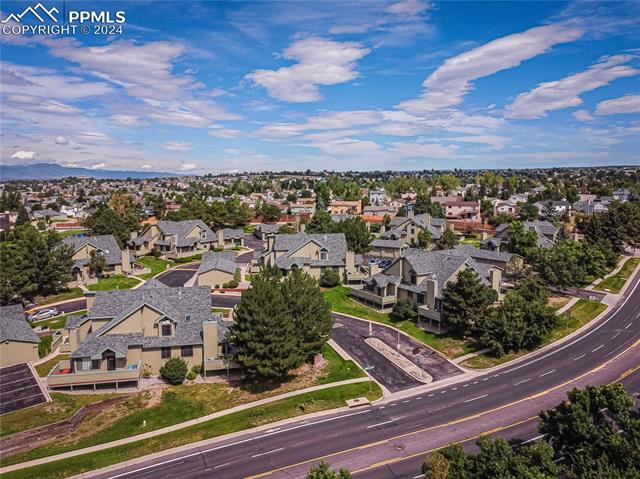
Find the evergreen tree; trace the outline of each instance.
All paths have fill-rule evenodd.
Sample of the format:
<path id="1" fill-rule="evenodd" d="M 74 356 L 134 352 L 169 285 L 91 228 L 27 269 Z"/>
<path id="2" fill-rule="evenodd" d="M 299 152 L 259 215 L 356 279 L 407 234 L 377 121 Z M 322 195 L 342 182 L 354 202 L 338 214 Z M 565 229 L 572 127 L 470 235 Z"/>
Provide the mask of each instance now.
<path id="1" fill-rule="evenodd" d="M 412 302 L 407 298 L 398 300 L 389 316 L 392 321 L 402 321 L 406 320 L 413 321 L 417 319 L 417 312 Z"/>
<path id="2" fill-rule="evenodd" d="M 113 209 L 104 206 L 99 209 L 85 221 L 86 225 L 91 228 L 96 235 L 113 235 L 120 243 L 124 243 L 130 239 L 130 233 L 123 218 Z"/>
<path id="3" fill-rule="evenodd" d="M 336 286 L 340 283 L 340 275 L 335 269 L 331 268 L 326 268 L 325 272 L 321 275 L 319 283 L 322 287 L 330 288 Z"/>
<path id="4" fill-rule="evenodd" d="M 371 244 L 373 240 L 373 236 L 370 231 L 366 223 L 359 217 L 346 219 L 332 226 L 332 231 L 339 233 L 344 233 L 347 244 L 348 250 L 359 254 L 363 254 L 371 250 Z"/>
<path id="5" fill-rule="evenodd" d="M 453 231 L 449 228 L 445 228 L 444 232 L 442 233 L 441 238 L 436 241 L 437 248 L 441 250 L 450 249 L 457 245 L 459 241 L 457 237 Z"/>
<path id="6" fill-rule="evenodd" d="M 424 193 L 419 193 L 416 198 L 416 202 L 414 207 L 414 211 L 417 215 L 428 213 L 431 217 L 440 218 L 445 218 L 445 211 L 443 207 L 438 203 L 432 202 L 428 194 Z"/>
<path id="7" fill-rule="evenodd" d="M 20 253 L 14 245 L 4 242 L 0 244 L 0 303 L 4 305 L 19 296 L 23 290 L 27 280 L 25 273 L 21 268 L 22 264 L 22 260 Z"/>
<path id="8" fill-rule="evenodd" d="M 508 226 L 509 232 L 507 245 L 507 249 L 510 253 L 517 254 L 526 258 L 530 257 L 534 253 L 537 246 L 537 234 L 533 231 L 527 231 L 523 223 L 519 221 L 514 221 Z"/>
<path id="9" fill-rule="evenodd" d="M 317 209 L 311 221 L 306 228 L 306 232 L 311 234 L 316 233 L 329 233 L 333 232 L 334 225 L 330 214 L 326 210 L 322 209 Z"/>
<path id="10" fill-rule="evenodd" d="M 299 344 L 297 326 L 287 304 L 280 282 L 280 276 L 277 269 L 267 268 L 253 279 L 251 288 L 244 293 L 235 313 L 235 321 L 229 336 L 236 349 L 234 360 L 242 366 L 247 376 L 252 379 L 284 379 L 290 370 L 302 363 Z"/>
<path id="11" fill-rule="evenodd" d="M 29 216 L 27 210 L 21 203 L 18 209 L 15 225 L 16 227 L 30 223 L 29 222 Z"/>
<path id="12" fill-rule="evenodd" d="M 281 285 L 288 313 L 293 320 L 295 327 L 295 337 L 299 343 L 297 351 L 303 361 L 312 361 L 314 356 L 321 352 L 323 345 L 329 338 L 334 319 L 331 314 L 330 306 L 324 298 L 315 279 L 308 274 L 298 269 L 293 269 Z"/>
<path id="13" fill-rule="evenodd" d="M 452 327 L 466 334 L 471 332 L 476 322 L 488 313 L 488 307 L 498 299 L 497 292 L 482 283 L 474 269 L 466 268 L 461 271 L 454 282 L 449 282 L 443 290 L 443 308 L 442 317 L 445 322 Z"/>
<path id="14" fill-rule="evenodd" d="M 418 247 L 425 249 L 427 249 L 428 248 L 430 244 L 432 239 L 432 235 L 428 229 L 424 228 L 418 235 Z"/>

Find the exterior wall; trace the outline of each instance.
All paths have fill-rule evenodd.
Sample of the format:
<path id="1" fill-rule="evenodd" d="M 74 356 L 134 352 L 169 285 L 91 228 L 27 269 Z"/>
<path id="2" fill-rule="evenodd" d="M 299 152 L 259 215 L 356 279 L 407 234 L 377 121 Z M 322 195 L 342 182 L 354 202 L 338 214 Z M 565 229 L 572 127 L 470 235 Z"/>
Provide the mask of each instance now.
<path id="1" fill-rule="evenodd" d="M 211 270 L 197 275 L 196 284 L 198 286 L 206 286 L 213 287 L 216 285 L 222 286 L 223 284 L 233 280 L 234 275 L 223 271 L 215 270 Z"/>
<path id="2" fill-rule="evenodd" d="M 382 257 L 391 258 L 396 258 L 400 257 L 402 253 L 402 249 L 398 248 L 380 247 L 373 247 L 371 253 Z"/>
<path id="3" fill-rule="evenodd" d="M 117 334 L 141 332 L 146 336 L 158 336 L 158 327 L 154 322 L 162 315 L 157 310 L 144 306 L 135 311 L 110 330 L 107 334 Z"/>
<path id="4" fill-rule="evenodd" d="M 152 374 L 158 374 L 160 369 L 166 360 L 161 357 L 161 348 L 155 348 L 153 349 L 143 349 L 142 352 L 143 367 L 149 366 Z M 203 345 L 193 345 L 193 356 L 182 358 L 187 362 L 189 369 L 195 365 L 199 365 L 202 366 L 203 362 Z M 181 357 L 181 347 L 171 347 L 171 357 Z"/>
<path id="5" fill-rule="evenodd" d="M 320 248 L 315 242 L 311 241 L 300 248 L 294 252 L 289 256 L 294 257 L 303 257 L 308 258 L 319 259 L 319 252 Z"/>
<path id="6" fill-rule="evenodd" d="M 5 367 L 17 364 L 25 363 L 31 361 L 35 361 L 39 359 L 38 350 L 38 344 L 27 342 L 6 340 L 0 343 L 0 367 L 4 368 Z"/>

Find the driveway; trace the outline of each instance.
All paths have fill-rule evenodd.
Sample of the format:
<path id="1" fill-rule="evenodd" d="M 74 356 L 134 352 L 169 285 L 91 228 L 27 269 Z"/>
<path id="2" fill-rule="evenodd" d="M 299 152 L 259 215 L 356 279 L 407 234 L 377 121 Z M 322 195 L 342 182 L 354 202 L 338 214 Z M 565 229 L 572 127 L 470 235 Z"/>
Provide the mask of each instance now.
<path id="1" fill-rule="evenodd" d="M 155 277 L 160 281 L 166 285 L 172 287 L 181 287 L 185 285 L 194 275 L 196 270 L 199 265 L 187 265 L 183 267 L 171 269 Z"/>
<path id="2" fill-rule="evenodd" d="M 406 373 L 365 342 L 369 335 L 369 323 L 339 314 L 334 313 L 335 322 L 331 337 L 363 367 L 369 365 L 376 366 L 372 373 L 373 377 L 393 392 L 417 386 L 422 384 Z M 400 353 L 409 360 L 432 376 L 435 382 L 455 375 L 462 374 L 462 370 L 434 350 L 410 337 L 400 334 Z M 382 341 L 395 350 L 398 343 L 397 331 L 390 327 L 375 323 L 371 323 L 372 336 Z"/>
<path id="3" fill-rule="evenodd" d="M 227 295 L 215 294 L 211 296 L 211 303 L 212 307 L 229 308 L 234 308 L 240 301 L 241 297 L 236 295 Z"/>
<path id="4" fill-rule="evenodd" d="M 236 263 L 241 264 L 246 264 L 250 263 L 253 258 L 258 255 L 263 251 L 264 247 L 262 240 L 258 239 L 252 233 L 248 233 L 244 235 L 244 246 L 253 250 L 249 252 L 241 254 L 236 257 Z"/>

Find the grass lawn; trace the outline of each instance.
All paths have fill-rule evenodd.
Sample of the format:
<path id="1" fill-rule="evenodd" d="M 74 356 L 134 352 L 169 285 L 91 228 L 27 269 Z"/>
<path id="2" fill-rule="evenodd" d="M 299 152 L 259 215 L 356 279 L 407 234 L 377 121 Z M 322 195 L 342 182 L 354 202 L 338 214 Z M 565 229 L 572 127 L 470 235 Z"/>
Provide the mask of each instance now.
<path id="1" fill-rule="evenodd" d="M 140 283 L 137 279 L 128 277 L 121 275 L 114 275 L 108 277 L 100 278 L 96 284 L 91 285 L 87 286 L 90 291 L 95 291 L 123 289 L 130 289 Z"/>
<path id="2" fill-rule="evenodd" d="M 80 298 L 84 295 L 80 288 L 72 288 L 70 289 L 53 295 L 42 297 L 36 297 L 34 302 L 39 306 L 46 305 L 48 304 L 71 299 Z"/>
<path id="3" fill-rule="evenodd" d="M 361 369 L 351 360 L 344 360 L 332 347 L 327 344 L 323 346 L 322 354 L 327 364 L 325 368 L 326 372 L 326 375 L 318 379 L 318 384 L 324 384 L 367 376 L 366 373 Z"/>
<path id="4" fill-rule="evenodd" d="M 253 233 L 256 227 L 255 225 L 246 225 L 242 227 L 244 228 L 243 229 L 244 233 Z"/>
<path id="5" fill-rule="evenodd" d="M 44 357 L 51 352 L 52 341 L 53 339 L 51 335 L 47 336 L 44 336 L 40 337 L 40 340 L 38 344 L 38 349 L 39 357 L 42 358 Z"/>
<path id="6" fill-rule="evenodd" d="M 46 377 L 49 372 L 56 364 L 62 360 L 70 358 L 68 354 L 60 354 L 55 357 L 41 364 L 35 366 L 36 371 L 39 377 Z"/>
<path id="7" fill-rule="evenodd" d="M 606 279 L 597 285 L 594 289 L 601 291 L 606 291 L 611 293 L 618 294 L 634 271 L 640 263 L 640 258 L 629 258 L 624 264 L 618 273 Z"/>
<path id="8" fill-rule="evenodd" d="M 74 230 L 66 230 L 58 232 L 59 235 L 63 238 L 83 233 L 88 233 L 88 230 L 76 229 L 72 229 Z"/>
<path id="9" fill-rule="evenodd" d="M 0 436 L 6 436 L 14 433 L 49 424 L 71 417 L 82 406 L 113 397 L 113 394 L 94 394 L 72 395 L 51 392 L 52 402 L 38 405 L 25 409 L 6 414 L 1 416 L 0 427 Z"/>
<path id="10" fill-rule="evenodd" d="M 368 392 L 371 385 L 367 382 L 334 387 L 307 393 L 231 414 L 193 426 L 159 436 L 93 453 L 3 474 L 3 479 L 24 479 L 28 478 L 49 479 L 62 478 L 114 464 L 170 448 L 259 426 L 284 419 L 343 406 L 347 399 L 366 396 L 373 400 L 381 397 L 382 393 L 376 383 L 372 384 L 372 393 Z M 144 431 L 149 430 L 149 421 L 169 421 L 167 417 L 144 415 L 135 418 L 135 432 L 143 432 L 141 421 L 147 418 L 147 427 Z M 31 454 L 39 450 L 8 458 L 7 463 L 15 463 L 18 457 L 23 461 L 37 457 Z M 170 412 L 183 416 L 182 404 L 177 399 L 175 403 L 176 409 Z M 112 433 L 99 438 L 113 439 Z M 87 444 L 79 444 L 69 449 L 76 449 Z M 44 447 L 38 450 L 56 447 Z"/>
<path id="11" fill-rule="evenodd" d="M 545 337 L 540 346 L 541 347 L 562 338 L 575 331 L 595 318 L 606 309 L 606 305 L 597 301 L 585 299 L 580 299 L 564 314 L 560 315 L 557 326 Z M 463 362 L 462 365 L 471 368 L 486 368 L 498 365 L 514 359 L 532 351 L 533 350 L 524 350 L 516 353 L 511 353 L 498 358 L 484 354 L 478 355 Z"/>
<path id="12" fill-rule="evenodd" d="M 331 309 L 336 312 L 347 314 L 394 327 L 398 326 L 400 330 L 451 358 L 455 358 L 466 354 L 474 350 L 470 341 L 459 339 L 446 334 L 438 335 L 421 329 L 414 323 L 409 321 L 395 322 L 391 321 L 388 314 L 379 312 L 356 302 L 350 299 L 348 293 L 348 288 L 341 286 L 338 286 L 324 291 L 325 299 L 331 303 Z"/>
<path id="13" fill-rule="evenodd" d="M 176 264 L 183 264 L 192 262 L 199 261 L 202 259 L 202 254 L 198 254 L 188 257 L 178 258 L 172 261 Z"/>
<path id="14" fill-rule="evenodd" d="M 135 276 L 145 280 L 148 280 L 167 269 L 167 265 L 170 267 L 176 264 L 172 261 L 163 259 L 152 256 L 144 256 L 136 260 L 136 264 L 139 264 L 151 269 L 152 272 Z"/>
<path id="15" fill-rule="evenodd" d="M 66 324 L 68 316 L 73 315 L 82 315 L 86 313 L 86 310 L 79 310 L 79 311 L 59 316 L 49 319 L 41 321 L 35 322 L 30 323 L 32 327 L 44 326 L 48 326 L 50 330 L 54 330 L 63 328 Z"/>

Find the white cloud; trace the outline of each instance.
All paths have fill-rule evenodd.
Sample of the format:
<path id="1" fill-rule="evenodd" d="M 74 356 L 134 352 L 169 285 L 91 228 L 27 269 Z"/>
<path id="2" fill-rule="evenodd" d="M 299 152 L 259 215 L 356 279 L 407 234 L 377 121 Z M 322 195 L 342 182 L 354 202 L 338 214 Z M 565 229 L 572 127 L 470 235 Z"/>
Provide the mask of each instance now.
<path id="1" fill-rule="evenodd" d="M 398 154 L 402 157 L 411 158 L 430 158 L 434 157 L 441 158 L 449 158 L 453 156 L 454 150 L 449 147 L 434 143 L 408 142 L 397 142 L 392 144 L 391 151 Z"/>
<path id="2" fill-rule="evenodd" d="M 640 71 L 622 64 L 629 62 L 633 57 L 629 55 L 614 55 L 606 58 L 591 66 L 585 71 L 568 76 L 560 80 L 542 83 L 532 90 L 521 94 L 506 108 L 505 114 L 506 118 L 527 119 L 533 119 L 546 116 L 548 111 L 562 109 L 581 105 L 582 101 L 579 95 L 603 86 L 619 78 L 630 77 L 639 74 Z"/>
<path id="3" fill-rule="evenodd" d="M 143 170 L 147 170 L 152 169 L 152 165 L 148 164 L 145 164 L 141 165 L 141 167 Z"/>
<path id="4" fill-rule="evenodd" d="M 177 141 L 171 141 L 173 142 L 168 142 L 163 144 L 163 148 L 165 149 L 179 151 L 188 151 L 192 149 L 192 144 L 187 142 Z"/>
<path id="5" fill-rule="evenodd" d="M 242 135 L 242 131 L 234 129 L 219 127 L 221 128 L 213 128 L 209 130 L 208 134 L 213 137 L 224 139 L 232 139 L 237 138 Z"/>
<path id="6" fill-rule="evenodd" d="M 89 141 L 108 141 L 110 140 L 109 136 L 99 132 L 79 132 L 78 135 L 79 139 Z"/>
<path id="7" fill-rule="evenodd" d="M 590 112 L 587 110 L 577 110 L 572 113 L 572 115 L 575 119 L 586 122 L 591 121 L 594 119 Z"/>
<path id="8" fill-rule="evenodd" d="M 68 145 L 69 142 L 68 139 L 63 136 L 57 136 L 55 139 L 55 143 L 59 145 Z"/>
<path id="9" fill-rule="evenodd" d="M 401 109 L 416 112 L 425 112 L 454 107 L 461 104 L 466 94 L 473 89 L 473 81 L 519 65 L 524 61 L 549 51 L 554 45 L 575 40 L 584 33 L 579 29 L 562 24 L 554 24 L 530 29 L 526 31 L 502 37 L 456 56 L 448 59 L 422 83 L 424 91 L 419 98 L 402 102 L 397 106 Z"/>
<path id="10" fill-rule="evenodd" d="M 414 16 L 425 11 L 429 8 L 429 5 L 425 3 L 418 0 L 405 0 L 391 5 L 387 7 L 386 11 L 393 14 Z"/>
<path id="11" fill-rule="evenodd" d="M 319 86 L 333 85 L 350 81 L 358 77 L 355 63 L 371 51 L 356 42 L 338 42 L 314 37 L 297 41 L 287 48 L 281 55 L 284 59 L 298 62 L 290 67 L 282 67 L 277 70 L 256 70 L 246 76 L 246 78 L 267 89 L 269 95 L 282 101 L 295 102 L 309 102 L 321 100 Z"/>
<path id="12" fill-rule="evenodd" d="M 115 123 L 124 126 L 138 126 L 141 122 L 140 118 L 134 115 L 122 114 L 117 114 L 110 117 Z"/>
<path id="13" fill-rule="evenodd" d="M 106 163 L 102 162 L 100 163 L 94 164 L 90 166 L 90 168 L 95 169 L 102 169 L 106 167 L 107 166 Z"/>
<path id="14" fill-rule="evenodd" d="M 476 135 L 472 136 L 449 138 L 448 140 L 456 142 L 471 143 L 475 143 L 486 144 L 497 150 L 502 150 L 509 141 L 507 137 L 495 135 Z"/>
<path id="15" fill-rule="evenodd" d="M 326 152 L 326 153 L 341 156 L 345 156 L 377 153 L 382 150 L 376 142 L 369 140 L 364 140 L 349 138 L 342 138 L 329 141 L 321 142 L 315 142 L 303 145 L 319 148 Z"/>
<path id="16" fill-rule="evenodd" d="M 181 166 L 181 170 L 186 171 L 190 171 L 195 169 L 196 168 L 196 164 L 192 163 L 183 163 Z"/>
<path id="17" fill-rule="evenodd" d="M 602 101 L 597 105 L 595 113 L 597 115 L 609 115 L 629 113 L 636 113 L 640 112 L 640 95 L 631 94 L 619 98 L 606 100 Z"/>
<path id="18" fill-rule="evenodd" d="M 38 156 L 37 152 L 33 151 L 28 151 L 20 150 L 22 151 L 17 151 L 11 155 L 12 160 L 13 159 L 26 160 L 31 160 L 37 158 Z"/>

